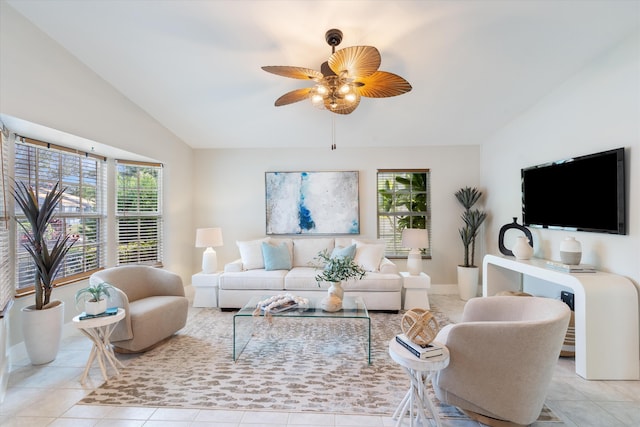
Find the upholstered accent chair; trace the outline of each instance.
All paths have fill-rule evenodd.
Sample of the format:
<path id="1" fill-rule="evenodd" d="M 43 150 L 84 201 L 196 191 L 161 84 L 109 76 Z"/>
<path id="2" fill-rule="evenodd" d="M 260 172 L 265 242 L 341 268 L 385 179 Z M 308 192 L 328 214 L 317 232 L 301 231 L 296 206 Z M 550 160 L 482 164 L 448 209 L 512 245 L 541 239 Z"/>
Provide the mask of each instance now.
<path id="1" fill-rule="evenodd" d="M 458 407 L 474 419 L 484 424 L 498 426 L 528 425 L 536 421 L 543 407 L 546 395 L 563 343 L 570 317 L 570 309 L 562 301 L 546 298 L 510 296 L 496 296 L 481 298 L 473 298 L 466 303 L 460 323 L 444 326 L 435 339 L 446 345 L 450 352 L 450 365 L 438 373 L 433 382 L 435 393 L 440 401 Z"/>
<path id="2" fill-rule="evenodd" d="M 162 269 L 145 266 L 135 266 L 131 265 L 109 268 L 92 274 L 90 282 L 95 283 L 106 282 L 116 288 L 117 292 L 111 296 L 110 305 L 125 308 L 126 317 L 117 325 L 112 334 L 110 340 L 116 351 L 127 353 L 135 353 L 147 351 L 168 338 L 186 325 L 188 304 L 181 278 L 176 274 Z"/>

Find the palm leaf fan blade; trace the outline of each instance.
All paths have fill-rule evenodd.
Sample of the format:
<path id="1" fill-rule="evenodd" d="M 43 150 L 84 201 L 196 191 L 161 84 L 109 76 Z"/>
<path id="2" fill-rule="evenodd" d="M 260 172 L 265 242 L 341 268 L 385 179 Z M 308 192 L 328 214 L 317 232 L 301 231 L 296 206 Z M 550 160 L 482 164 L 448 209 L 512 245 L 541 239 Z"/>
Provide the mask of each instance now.
<path id="1" fill-rule="evenodd" d="M 324 77 L 321 73 L 315 70 L 307 68 L 291 66 L 263 66 L 262 69 L 267 72 L 281 76 L 291 78 L 306 80 L 313 80 L 315 81 L 320 80 Z"/>
<path id="2" fill-rule="evenodd" d="M 328 60 L 329 67 L 339 76 L 346 71 L 347 73 L 347 78 L 360 78 L 369 76 L 375 73 L 380 66 L 381 60 L 379 51 L 375 47 L 369 46 L 354 46 L 336 51 Z"/>
<path id="3" fill-rule="evenodd" d="M 358 78 L 356 81 L 356 89 L 362 97 L 379 98 L 397 96 L 408 92 L 412 90 L 412 86 L 403 78 L 395 74 L 383 71 L 378 71 L 367 77 Z"/>
<path id="4" fill-rule="evenodd" d="M 286 105 L 304 100 L 308 98 L 311 92 L 311 88 L 304 88 L 291 91 L 283 95 L 275 101 L 275 106 L 281 106 Z"/>

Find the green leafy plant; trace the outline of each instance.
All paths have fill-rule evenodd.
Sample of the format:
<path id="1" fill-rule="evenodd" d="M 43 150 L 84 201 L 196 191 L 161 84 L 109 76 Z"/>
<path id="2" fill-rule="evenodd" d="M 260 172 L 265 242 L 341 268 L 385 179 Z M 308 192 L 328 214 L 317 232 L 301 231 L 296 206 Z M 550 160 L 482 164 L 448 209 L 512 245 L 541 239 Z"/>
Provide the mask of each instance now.
<path id="1" fill-rule="evenodd" d="M 96 302 L 100 301 L 104 297 L 111 297 L 109 290 L 114 288 L 106 282 L 101 282 L 101 283 L 90 286 L 86 288 L 83 288 L 77 291 L 75 297 L 76 305 L 81 301 L 89 301 Z"/>
<path id="2" fill-rule="evenodd" d="M 22 182 L 17 181 L 14 190 L 14 199 L 26 218 L 26 224 L 17 220 L 24 232 L 25 240 L 23 246 L 30 255 L 36 267 L 35 281 L 34 285 L 35 291 L 35 309 L 40 310 L 49 308 L 51 294 L 53 287 L 53 282 L 70 248 L 79 239 L 76 235 L 60 233 L 51 233 L 52 223 L 57 208 L 65 191 L 59 188 L 59 183 L 55 184 L 51 190 L 47 192 L 41 204 L 34 189 Z M 52 234 L 58 236 L 50 238 Z M 50 243 L 54 244 L 49 248 Z"/>
<path id="3" fill-rule="evenodd" d="M 321 261 L 324 265 L 322 272 L 315 277 L 315 278 L 319 287 L 322 281 L 335 283 L 345 281 L 353 278 L 362 279 L 366 273 L 359 265 L 355 263 L 353 257 L 344 257 L 340 256 L 334 257 L 330 256 L 327 250 L 323 250 L 315 259 Z"/>
<path id="4" fill-rule="evenodd" d="M 460 266 L 465 267 L 475 267 L 475 247 L 476 239 L 480 227 L 486 218 L 486 213 L 478 209 L 471 209 L 482 196 L 482 192 L 476 188 L 464 187 L 456 192 L 455 196 L 459 203 L 463 206 L 465 210 L 461 216 L 464 222 L 464 226 L 458 230 L 464 247 L 464 263 Z"/>

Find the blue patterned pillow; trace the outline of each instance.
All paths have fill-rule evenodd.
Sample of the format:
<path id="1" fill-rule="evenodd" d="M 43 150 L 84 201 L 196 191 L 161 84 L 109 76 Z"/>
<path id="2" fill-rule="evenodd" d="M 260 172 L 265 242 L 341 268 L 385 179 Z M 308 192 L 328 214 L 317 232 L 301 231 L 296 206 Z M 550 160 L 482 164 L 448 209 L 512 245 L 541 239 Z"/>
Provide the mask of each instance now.
<path id="1" fill-rule="evenodd" d="M 263 242 L 262 245 L 262 251 L 264 260 L 265 270 L 269 271 L 276 270 L 289 270 L 292 268 L 292 264 L 289 249 L 286 243 L 282 243 L 277 246 L 270 245 L 270 244 Z"/>

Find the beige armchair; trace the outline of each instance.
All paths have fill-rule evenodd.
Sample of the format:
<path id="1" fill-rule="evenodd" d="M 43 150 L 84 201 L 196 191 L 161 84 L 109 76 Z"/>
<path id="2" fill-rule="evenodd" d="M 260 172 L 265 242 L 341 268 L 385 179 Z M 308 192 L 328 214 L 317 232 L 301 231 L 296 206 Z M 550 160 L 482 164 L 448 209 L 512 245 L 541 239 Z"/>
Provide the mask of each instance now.
<path id="1" fill-rule="evenodd" d="M 466 303 L 460 323 L 446 326 L 437 335 L 436 340 L 446 345 L 450 352 L 450 364 L 435 377 L 433 383 L 436 395 L 441 402 L 457 406 L 474 419 L 484 424 L 500 426 L 515 425 L 528 425 L 536 421 L 541 411 L 566 333 L 571 310 L 561 301 L 545 298 L 509 296 L 496 296 L 471 299 Z"/>
<path id="2" fill-rule="evenodd" d="M 113 332 L 110 339 L 116 350 L 120 352 L 133 353 L 142 352 L 150 349 L 171 336 L 186 325 L 188 304 L 181 278 L 177 275 L 162 269 L 145 266 L 122 266 L 106 269 L 95 273 L 91 276 L 90 283 L 107 282 L 118 290 L 111 298 L 110 305 L 125 308 L 126 315 Z"/>

